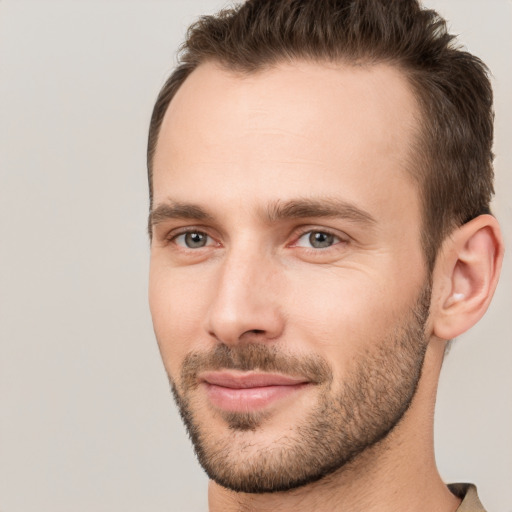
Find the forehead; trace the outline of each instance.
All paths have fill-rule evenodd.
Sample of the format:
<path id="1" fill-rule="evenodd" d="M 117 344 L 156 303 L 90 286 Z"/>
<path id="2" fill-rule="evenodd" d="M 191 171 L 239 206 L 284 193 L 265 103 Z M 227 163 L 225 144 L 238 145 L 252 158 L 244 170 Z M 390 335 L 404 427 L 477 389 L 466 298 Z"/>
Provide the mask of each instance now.
<path id="1" fill-rule="evenodd" d="M 397 189 L 407 187 L 416 195 L 408 170 L 411 166 L 411 149 L 417 125 L 418 109 L 414 96 L 405 77 L 397 68 L 384 64 L 363 66 L 297 62 L 280 65 L 251 74 L 239 74 L 224 69 L 214 63 L 203 63 L 187 78 L 172 101 L 165 115 L 156 149 L 153 168 L 155 202 L 163 201 L 170 192 L 179 195 L 182 190 L 195 194 L 199 200 L 212 195 L 212 187 L 221 192 L 226 185 L 233 196 L 250 193 L 251 198 L 279 199 L 283 195 L 322 195 L 336 183 L 354 200 L 374 201 L 387 189 L 390 204 Z M 191 197 L 176 197 L 187 202 Z"/>

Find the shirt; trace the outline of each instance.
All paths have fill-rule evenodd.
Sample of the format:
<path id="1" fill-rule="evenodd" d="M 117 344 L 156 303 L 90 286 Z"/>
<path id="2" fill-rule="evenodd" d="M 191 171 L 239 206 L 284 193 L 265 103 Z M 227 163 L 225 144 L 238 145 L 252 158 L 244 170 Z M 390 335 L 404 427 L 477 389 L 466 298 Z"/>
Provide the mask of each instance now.
<path id="1" fill-rule="evenodd" d="M 462 500 L 462 501 L 456 512 L 486 512 L 478 497 L 476 488 L 473 484 L 460 483 L 455 484 L 449 484 L 448 486 L 451 492 Z"/>

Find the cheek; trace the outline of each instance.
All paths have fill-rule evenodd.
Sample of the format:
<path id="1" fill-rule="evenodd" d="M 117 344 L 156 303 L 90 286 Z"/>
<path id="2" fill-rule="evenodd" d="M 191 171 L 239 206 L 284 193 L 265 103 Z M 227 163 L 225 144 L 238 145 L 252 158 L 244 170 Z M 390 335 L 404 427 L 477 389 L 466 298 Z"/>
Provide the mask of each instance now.
<path id="1" fill-rule="evenodd" d="M 200 280 L 185 276 L 181 273 L 171 269 L 167 269 L 157 266 L 152 263 L 150 271 L 149 288 L 149 303 L 155 334 L 164 365 L 168 373 L 175 377 L 179 371 L 181 362 L 185 356 L 198 342 L 201 338 L 202 319 L 204 315 L 205 303 L 205 290 L 201 289 Z"/>
<path id="2" fill-rule="evenodd" d="M 377 344 L 382 343 L 387 339 L 415 301 L 415 287 L 410 283 L 403 289 L 375 274 L 351 269 L 326 269 L 325 273 L 318 271 L 311 275 L 302 275 L 300 280 L 294 282 L 291 296 L 294 297 L 288 317 L 296 320 L 288 325 L 293 332 L 292 338 L 297 337 L 309 345 L 309 349 L 318 351 L 334 365 L 336 360 L 350 363 L 352 357 L 376 348 Z"/>

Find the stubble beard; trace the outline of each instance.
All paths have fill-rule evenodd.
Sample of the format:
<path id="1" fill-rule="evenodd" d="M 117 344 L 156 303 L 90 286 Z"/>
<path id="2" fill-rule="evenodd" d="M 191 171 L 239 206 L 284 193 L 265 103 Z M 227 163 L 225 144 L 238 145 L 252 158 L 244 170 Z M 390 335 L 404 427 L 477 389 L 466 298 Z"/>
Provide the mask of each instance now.
<path id="1" fill-rule="evenodd" d="M 222 486 L 238 492 L 255 493 L 282 492 L 312 483 L 345 467 L 358 456 L 384 439 L 399 423 L 411 404 L 420 380 L 427 344 L 425 325 L 428 317 L 430 300 L 430 287 L 425 285 L 415 306 L 401 325 L 397 326 L 392 334 L 371 344 L 377 348 L 360 356 L 338 391 L 334 390 L 333 374 L 328 363 L 319 357 L 296 357 L 280 352 L 263 342 L 232 347 L 218 345 L 211 353 L 190 353 L 183 362 L 179 389 L 170 377 L 172 392 L 200 463 L 210 478 Z M 197 420 L 195 413 L 198 407 L 194 402 L 198 372 L 223 369 L 277 371 L 285 374 L 305 376 L 317 385 L 319 398 L 315 407 L 297 424 L 287 425 L 280 437 L 256 450 L 255 436 L 264 427 L 269 413 L 262 412 L 220 413 L 229 430 L 222 435 L 210 431 L 207 425 Z"/>

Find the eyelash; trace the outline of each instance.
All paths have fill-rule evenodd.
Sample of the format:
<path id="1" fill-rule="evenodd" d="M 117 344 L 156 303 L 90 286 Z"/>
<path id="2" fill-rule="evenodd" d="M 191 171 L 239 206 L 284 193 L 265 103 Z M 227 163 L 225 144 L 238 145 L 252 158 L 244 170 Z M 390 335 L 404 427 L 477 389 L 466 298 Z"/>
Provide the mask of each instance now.
<path id="1" fill-rule="evenodd" d="M 349 242 L 348 237 L 337 234 L 328 229 L 307 227 L 300 230 L 300 231 L 293 235 L 293 241 L 285 247 L 294 248 L 298 248 L 315 253 L 326 251 L 340 244 L 346 244 Z M 210 247 L 216 244 L 212 244 L 211 241 L 215 242 L 215 238 L 210 235 L 204 230 L 199 229 L 195 227 L 192 227 L 183 229 L 178 232 L 174 232 L 165 238 L 169 243 L 173 243 L 182 250 L 189 251 L 195 251 Z M 326 235 L 334 239 L 331 244 L 324 247 L 316 247 L 299 245 L 300 240 L 307 235 L 311 236 L 314 233 Z M 187 247 L 185 242 L 181 244 L 177 242 L 178 239 L 187 235 L 188 234 L 195 234 L 203 236 L 210 240 L 210 243 L 208 240 L 204 246 L 195 247 Z M 221 244 L 216 242 L 217 247 Z"/>
<path id="2" fill-rule="evenodd" d="M 184 250 L 189 250 L 194 251 L 198 249 L 198 248 L 194 248 L 188 247 L 184 244 L 182 245 L 177 243 L 177 239 L 188 234 L 195 234 L 204 236 L 214 241 L 216 240 L 204 230 L 193 227 L 183 229 L 178 232 L 173 232 L 166 237 L 167 243 L 173 243 L 179 247 Z M 210 246 L 212 244 L 208 244 L 204 246 L 199 248 L 203 248 Z"/>
<path id="3" fill-rule="evenodd" d="M 288 245 L 288 247 L 298 247 L 304 250 L 309 251 L 316 253 L 330 249 L 340 244 L 345 244 L 349 242 L 348 237 L 325 228 L 313 227 L 307 227 L 298 232 L 294 237 L 294 242 Z M 335 241 L 330 245 L 321 248 L 309 246 L 301 246 L 297 243 L 308 234 L 311 238 L 311 234 L 321 234 L 326 235 L 335 239 Z"/>

